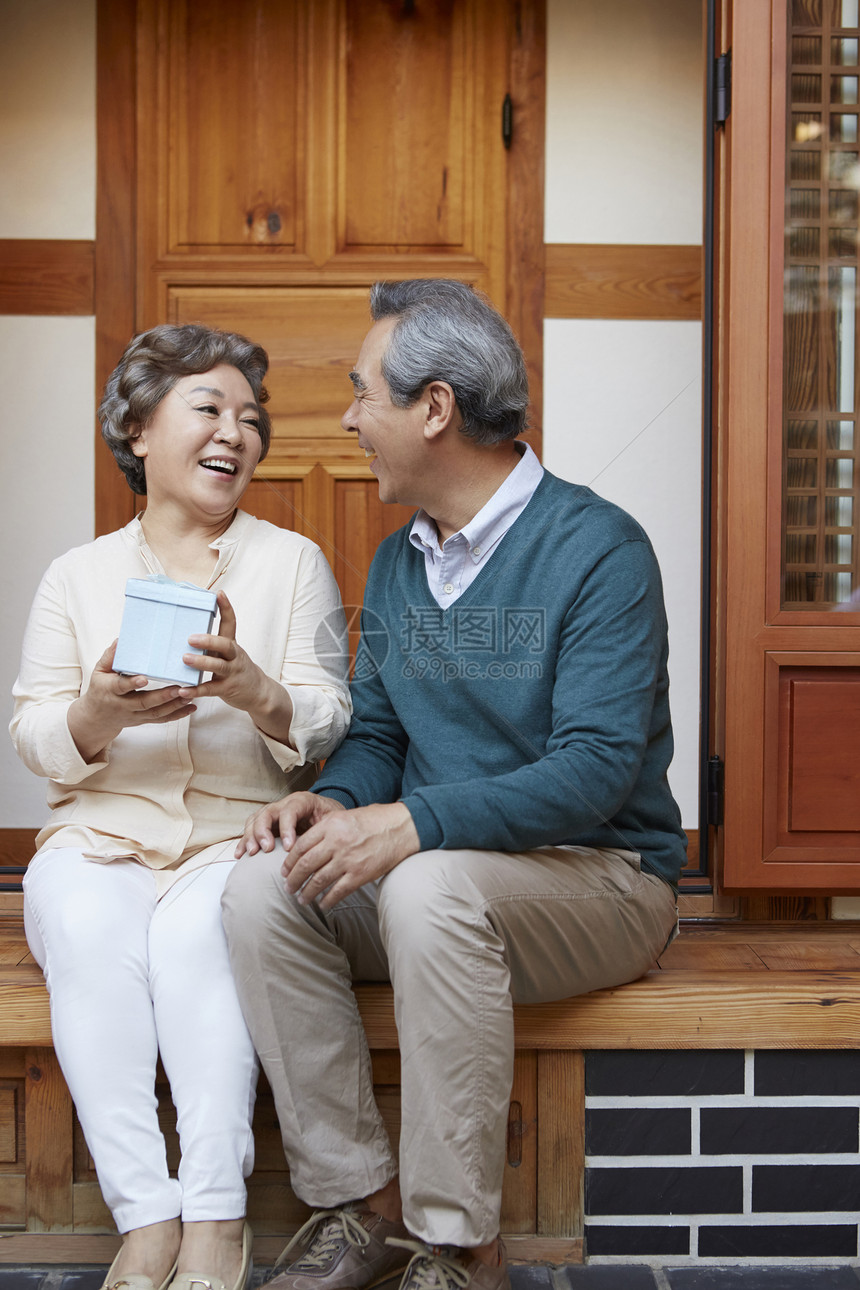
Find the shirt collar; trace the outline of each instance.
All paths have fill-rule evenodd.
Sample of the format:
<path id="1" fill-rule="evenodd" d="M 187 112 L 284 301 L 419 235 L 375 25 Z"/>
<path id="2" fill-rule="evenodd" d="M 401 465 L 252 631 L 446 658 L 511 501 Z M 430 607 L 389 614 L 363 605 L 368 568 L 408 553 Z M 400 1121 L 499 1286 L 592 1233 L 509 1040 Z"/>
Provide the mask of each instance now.
<path id="1" fill-rule="evenodd" d="M 254 517 L 238 509 L 227 530 L 209 544 L 211 548 L 217 550 L 219 554 L 211 581 L 215 580 L 223 571 L 229 563 L 240 539 L 254 522 Z M 164 572 L 148 545 L 140 519 L 141 511 L 130 522 L 124 530 L 129 539 L 140 548 L 141 555 L 145 563 L 153 573 Z"/>
<path id="2" fill-rule="evenodd" d="M 253 521 L 253 517 L 241 510 L 237 510 L 227 530 L 208 545 L 213 548 L 218 549 L 236 543 Z M 126 527 L 126 532 L 133 541 L 141 547 L 146 545 L 146 539 L 141 522 L 141 517 L 144 512 L 139 512 Z"/>
<path id="3" fill-rule="evenodd" d="M 462 529 L 446 540 L 453 544 L 464 541 L 474 562 L 478 563 L 508 530 L 531 499 L 544 473 L 544 468 L 529 445 L 518 441 L 514 447 L 521 452 L 519 462 L 484 506 Z M 441 551 L 436 524 L 425 511 L 420 510 L 415 517 L 410 532 L 410 541 L 414 547 L 436 554 Z"/>

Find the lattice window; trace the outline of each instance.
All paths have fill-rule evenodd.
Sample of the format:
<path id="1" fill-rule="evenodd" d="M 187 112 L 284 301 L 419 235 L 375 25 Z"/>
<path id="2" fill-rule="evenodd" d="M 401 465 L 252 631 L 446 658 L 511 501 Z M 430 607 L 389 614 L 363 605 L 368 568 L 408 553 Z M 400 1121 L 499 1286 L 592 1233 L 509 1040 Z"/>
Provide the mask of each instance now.
<path id="1" fill-rule="evenodd" d="M 857 0 L 794 0 L 790 7 L 786 192 L 783 489 L 783 606 L 790 609 L 844 605 L 860 592 L 860 493 L 860 458 L 857 417 L 858 199 L 860 195 L 860 60 Z"/>

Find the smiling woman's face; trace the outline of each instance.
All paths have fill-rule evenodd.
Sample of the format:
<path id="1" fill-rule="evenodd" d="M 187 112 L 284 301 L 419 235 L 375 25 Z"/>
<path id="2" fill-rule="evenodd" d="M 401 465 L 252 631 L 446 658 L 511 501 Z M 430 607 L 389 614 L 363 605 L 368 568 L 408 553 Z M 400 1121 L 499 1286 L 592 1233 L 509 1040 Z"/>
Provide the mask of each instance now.
<path id="1" fill-rule="evenodd" d="M 143 459 L 146 477 L 148 510 L 165 505 L 176 507 L 207 522 L 231 515 L 251 479 L 262 452 L 258 409 L 250 384 L 237 368 L 223 363 L 204 373 L 181 377 L 157 407 L 155 413 L 131 445 L 134 455 Z"/>

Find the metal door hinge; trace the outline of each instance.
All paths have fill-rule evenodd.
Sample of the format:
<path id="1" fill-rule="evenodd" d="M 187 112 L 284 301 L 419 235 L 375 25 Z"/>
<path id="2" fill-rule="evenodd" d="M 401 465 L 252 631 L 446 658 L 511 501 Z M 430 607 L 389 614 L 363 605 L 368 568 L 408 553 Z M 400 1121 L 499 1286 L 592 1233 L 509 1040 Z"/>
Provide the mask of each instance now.
<path id="1" fill-rule="evenodd" d="M 508 92 L 503 100 L 502 111 L 502 136 L 504 147 L 508 150 L 511 145 L 513 129 L 513 104 L 511 96 Z"/>
<path id="2" fill-rule="evenodd" d="M 714 125 L 720 125 L 725 124 L 731 112 L 731 51 L 716 58 L 714 68 Z"/>
<path id="3" fill-rule="evenodd" d="M 513 1168 L 517 1168 L 522 1164 L 523 1152 L 523 1138 L 525 1130 L 522 1118 L 522 1104 L 516 1101 L 512 1101 L 509 1106 L 509 1113 L 507 1131 L 507 1164 Z"/>
<path id="4" fill-rule="evenodd" d="M 719 826 L 723 823 L 724 800 L 724 763 L 718 755 L 712 755 L 708 761 L 708 774 L 707 778 L 708 792 L 707 814 L 708 824 L 715 827 Z"/>

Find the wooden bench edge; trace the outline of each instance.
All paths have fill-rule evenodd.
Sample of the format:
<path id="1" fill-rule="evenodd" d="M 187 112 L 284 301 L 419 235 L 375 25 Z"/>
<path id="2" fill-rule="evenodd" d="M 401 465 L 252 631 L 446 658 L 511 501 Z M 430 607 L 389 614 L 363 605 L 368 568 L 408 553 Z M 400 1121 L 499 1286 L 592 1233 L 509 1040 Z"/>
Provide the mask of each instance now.
<path id="1" fill-rule="evenodd" d="M 516 1048 L 545 1050 L 727 1048 L 856 1048 L 860 1042 L 860 972 L 690 972 L 653 972 L 636 982 L 557 1002 L 514 1007 Z M 389 986 L 361 985 L 355 989 L 371 1048 L 397 1047 Z"/>
<path id="2" fill-rule="evenodd" d="M 515 1006 L 515 1044 L 520 1049 L 569 1050 L 627 1048 L 856 1048 L 860 1043 L 860 972 L 771 971 L 767 972 L 654 972 L 633 983 L 558 1002 Z M 0 1046 L 52 1045 L 48 996 L 38 967 L 0 967 Z M 355 988 L 360 1011 L 372 1049 L 395 1049 L 398 1045 L 390 985 L 361 983 Z"/>

